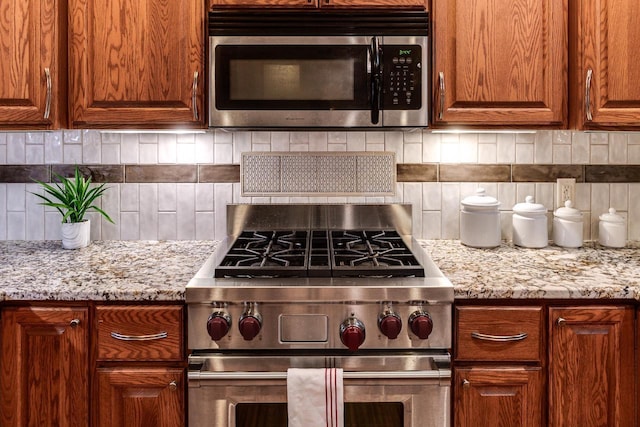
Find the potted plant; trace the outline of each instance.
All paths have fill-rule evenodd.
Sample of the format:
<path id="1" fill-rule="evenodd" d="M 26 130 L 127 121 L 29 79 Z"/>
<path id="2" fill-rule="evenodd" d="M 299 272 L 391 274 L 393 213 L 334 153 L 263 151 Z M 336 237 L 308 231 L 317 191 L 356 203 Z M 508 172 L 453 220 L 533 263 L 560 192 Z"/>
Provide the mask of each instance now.
<path id="1" fill-rule="evenodd" d="M 92 210 L 99 212 L 107 221 L 114 223 L 107 213 L 93 203 L 107 190 L 104 183 L 90 189 L 91 178 L 84 179 L 76 165 L 74 176 L 68 179 L 58 174 L 54 173 L 55 178 L 60 182 L 51 184 L 36 180 L 33 180 L 42 186 L 46 194 L 44 195 L 32 193 L 43 200 L 42 205 L 56 208 L 62 214 L 62 246 L 66 249 L 74 249 L 88 246 L 90 242 L 90 220 L 84 218 L 87 211 Z"/>

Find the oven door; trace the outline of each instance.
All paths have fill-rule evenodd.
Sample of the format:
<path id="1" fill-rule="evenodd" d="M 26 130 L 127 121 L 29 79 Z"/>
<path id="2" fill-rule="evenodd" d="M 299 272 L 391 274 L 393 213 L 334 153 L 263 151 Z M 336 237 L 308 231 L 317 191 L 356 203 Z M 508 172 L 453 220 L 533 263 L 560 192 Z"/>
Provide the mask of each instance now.
<path id="1" fill-rule="evenodd" d="M 371 91 L 377 88 L 371 77 L 379 63 L 370 56 L 372 41 L 378 39 L 370 36 L 289 37 L 231 36 L 211 36 L 210 41 L 210 126 L 235 127 L 260 126 L 325 126 L 329 124 L 337 126 L 373 126 L 381 124 L 380 120 L 373 124 L 372 103 L 380 98 Z"/>
<path id="2" fill-rule="evenodd" d="M 189 375 L 189 427 L 287 427 L 286 384 L 286 367 L 343 367 L 345 427 L 450 427 L 450 391 L 451 385 L 450 358 L 448 354 L 429 356 L 417 354 L 386 356 L 382 355 L 330 357 L 316 356 L 289 357 L 267 356 L 235 356 L 191 357 Z M 258 371 L 258 365 L 263 366 L 266 370 Z"/>

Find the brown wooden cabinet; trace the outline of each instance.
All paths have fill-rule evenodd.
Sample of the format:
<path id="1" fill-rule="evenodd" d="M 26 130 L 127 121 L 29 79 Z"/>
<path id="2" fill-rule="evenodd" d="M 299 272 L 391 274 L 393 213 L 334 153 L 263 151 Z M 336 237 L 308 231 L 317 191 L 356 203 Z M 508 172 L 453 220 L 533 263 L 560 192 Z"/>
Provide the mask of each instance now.
<path id="1" fill-rule="evenodd" d="M 66 12 L 65 3 L 52 0 L 1 0 L 0 5 L 0 73 L 0 129 L 51 129 L 59 127 L 66 122 L 66 38 Z"/>
<path id="2" fill-rule="evenodd" d="M 71 426 L 84 427 L 88 425 L 89 415 L 88 397 L 89 355 L 89 338 L 88 309 L 84 307 L 26 307 L 7 307 L 2 310 L 0 322 L 1 341 L 0 372 L 0 424 L 4 427 L 41 426 Z"/>
<path id="3" fill-rule="evenodd" d="M 544 356 L 542 336 L 543 330 L 543 311 L 541 306 L 524 307 L 506 306 L 458 306 L 455 310 L 455 333 L 453 390 L 454 426 L 465 427 L 477 427 L 488 426 L 538 427 L 542 425 L 543 414 Z"/>
<path id="4" fill-rule="evenodd" d="M 138 426 L 179 427 L 185 425 L 186 376 L 184 334 L 184 310 L 182 305 L 98 305 L 95 310 L 97 357 L 94 391 L 94 424 L 100 427 Z"/>
<path id="5" fill-rule="evenodd" d="M 432 5 L 434 23 L 433 104 L 435 125 L 456 124 L 489 126 L 502 125 L 550 125 L 561 126 L 567 122 L 567 60 L 567 0 L 482 0 L 471 2 L 459 0 L 437 0 Z"/>
<path id="6" fill-rule="evenodd" d="M 640 127 L 640 57 L 636 54 L 640 40 L 640 27 L 635 19 L 640 12 L 640 3 L 636 0 L 621 0 L 602 2 L 595 2 L 588 0 L 577 0 L 572 2 L 573 9 L 570 13 L 571 43 L 572 51 L 571 99 L 576 99 L 576 104 L 572 110 L 572 127 L 590 129 L 606 128 L 625 129 L 636 129 Z"/>
<path id="7" fill-rule="evenodd" d="M 76 127 L 201 127 L 204 123 L 204 99 L 205 75 L 204 71 L 205 19 L 204 2 L 198 0 L 141 2 L 120 0 L 69 0 L 69 45 L 70 125 Z"/>
<path id="8" fill-rule="evenodd" d="M 635 426 L 635 419 L 634 312 L 633 306 L 596 306 L 594 307 L 549 307 L 549 425 L 558 427 L 563 426 Z"/>
<path id="9" fill-rule="evenodd" d="M 209 0 L 209 6 L 212 8 L 237 7 L 251 7 L 274 8 L 379 8 L 402 8 L 406 7 L 415 8 L 425 8 L 427 5 L 425 1 L 417 0 L 279 0 L 275 1 L 267 0 Z"/>

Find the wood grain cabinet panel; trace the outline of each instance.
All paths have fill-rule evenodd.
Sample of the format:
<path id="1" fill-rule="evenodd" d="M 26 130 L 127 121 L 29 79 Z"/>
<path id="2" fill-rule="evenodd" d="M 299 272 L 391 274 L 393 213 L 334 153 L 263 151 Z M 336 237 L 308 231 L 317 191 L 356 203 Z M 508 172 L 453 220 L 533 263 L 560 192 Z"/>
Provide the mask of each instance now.
<path id="1" fill-rule="evenodd" d="M 183 348 L 184 344 L 183 307 L 178 305 L 156 306 L 126 305 L 128 306 L 96 306 L 97 346 L 98 361 L 134 361 L 138 360 L 147 361 L 181 361 L 184 357 Z"/>
<path id="2" fill-rule="evenodd" d="M 0 425 L 4 427 L 40 426 L 56 427 L 60 426 L 77 427 L 87 427 L 89 420 L 88 397 L 89 343 L 88 308 L 42 307 L 7 307 L 2 310 L 0 322 L 1 328 L 0 393 Z"/>
<path id="3" fill-rule="evenodd" d="M 97 426 L 102 427 L 181 427 L 185 425 L 184 415 L 185 411 L 185 374 L 183 369 L 163 368 L 103 368 L 98 370 L 97 377 L 98 386 L 97 413 Z"/>
<path id="4" fill-rule="evenodd" d="M 576 8 L 570 12 L 571 33 L 574 56 L 574 72 L 571 78 L 572 99 L 577 99 L 577 104 L 572 111 L 575 115 L 571 124 L 577 128 L 594 129 L 602 128 L 631 129 L 640 128 L 640 58 L 637 53 L 640 42 L 640 27 L 636 19 L 640 14 L 640 3 L 636 0 L 603 0 L 595 2 L 591 0 L 577 0 L 571 4 Z"/>
<path id="5" fill-rule="evenodd" d="M 543 359 L 544 355 L 541 339 L 544 321 L 542 307 L 521 307 L 464 306 L 456 308 L 456 331 L 455 360 L 460 361 L 521 361 L 539 362 Z"/>
<path id="6" fill-rule="evenodd" d="M 607 306 L 603 307 L 550 307 L 549 312 L 549 425 L 554 427 L 571 426 L 591 427 L 602 426 L 630 427 L 635 425 L 634 308 L 625 306 Z"/>
<path id="7" fill-rule="evenodd" d="M 568 0 L 480 0 L 471 2 L 462 0 L 439 0 L 433 2 L 434 32 L 433 100 L 435 124 L 499 125 L 564 125 L 567 119 L 567 63 L 568 59 L 567 12 Z"/>
<path id="8" fill-rule="evenodd" d="M 49 129 L 56 128 L 66 121 L 66 110 L 60 107 L 66 106 L 66 45 L 60 45 L 65 36 L 66 9 L 63 2 L 51 0 L 1 0 L 0 5 L 0 82 L 0 129 Z"/>
<path id="9" fill-rule="evenodd" d="M 542 409 L 543 383 L 542 369 L 538 367 L 516 367 L 482 368 L 474 367 L 456 369 L 454 380 L 454 412 L 455 426 L 464 427 L 541 427 L 542 423 Z"/>
<path id="10" fill-rule="evenodd" d="M 202 127 L 204 122 L 204 43 L 205 12 L 204 2 L 200 0 L 175 1 L 171 0 L 140 1 L 118 0 L 69 0 L 70 30 L 69 42 L 71 123 L 72 127 L 172 127 L 178 125 L 186 127 Z"/>

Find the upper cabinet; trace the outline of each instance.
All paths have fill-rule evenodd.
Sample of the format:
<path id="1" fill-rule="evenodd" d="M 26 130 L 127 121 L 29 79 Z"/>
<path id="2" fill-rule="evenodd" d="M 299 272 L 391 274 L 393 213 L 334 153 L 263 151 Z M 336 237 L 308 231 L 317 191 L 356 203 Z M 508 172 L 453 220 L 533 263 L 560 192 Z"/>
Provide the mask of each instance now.
<path id="1" fill-rule="evenodd" d="M 461 0 L 437 0 L 432 5 L 434 24 L 433 100 L 434 124 L 458 124 L 492 126 L 498 125 L 561 126 L 567 122 L 567 27 L 567 0 L 477 0 L 472 2 Z"/>
<path id="2" fill-rule="evenodd" d="M 70 126 L 79 128 L 138 127 L 202 127 L 204 123 L 204 45 L 205 10 L 202 0 L 173 1 L 167 0 L 145 1 L 117 0 L 69 0 L 69 44 Z"/>
<path id="3" fill-rule="evenodd" d="M 572 110 L 571 125 L 576 128 L 593 129 L 603 128 L 630 129 L 640 127 L 640 57 L 637 52 L 640 41 L 640 26 L 636 20 L 640 12 L 640 3 L 636 0 L 603 0 L 596 2 L 589 0 L 577 0 L 571 4 L 577 9 L 571 11 L 570 16 L 572 63 L 576 63 L 571 76 L 571 99 L 576 101 L 577 105 Z"/>
<path id="4" fill-rule="evenodd" d="M 214 8 L 223 7 L 254 7 L 277 8 L 373 8 L 377 7 L 388 8 L 418 7 L 425 8 L 427 5 L 425 0 L 330 0 L 278 0 L 274 1 L 268 0 L 209 0 L 210 7 Z"/>
<path id="5" fill-rule="evenodd" d="M 52 0 L 1 0 L 0 5 L 0 90 L 0 129 L 50 129 L 59 127 L 66 122 L 65 109 L 60 107 L 66 106 L 66 57 L 63 53 L 66 48 L 66 10 L 63 2 Z"/>

